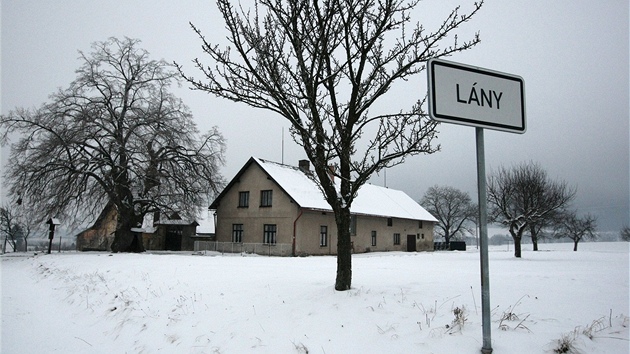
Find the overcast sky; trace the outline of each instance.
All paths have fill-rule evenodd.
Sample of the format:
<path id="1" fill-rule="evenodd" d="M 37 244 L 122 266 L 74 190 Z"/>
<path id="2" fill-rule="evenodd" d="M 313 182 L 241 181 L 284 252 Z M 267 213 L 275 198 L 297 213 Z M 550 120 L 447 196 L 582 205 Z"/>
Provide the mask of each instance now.
<path id="1" fill-rule="evenodd" d="M 574 204 L 579 213 L 591 213 L 599 217 L 600 230 L 617 230 L 630 223 L 629 90 L 629 6 L 627 0 L 577 1 L 540 0 L 512 1 L 488 0 L 476 17 L 459 30 L 460 40 L 480 31 L 481 43 L 470 51 L 452 56 L 449 60 L 519 75 L 525 80 L 528 131 L 523 135 L 485 130 L 486 168 L 489 174 L 500 165 L 510 165 L 530 160 L 541 164 L 552 178 L 564 180 L 578 188 L 578 196 Z M 191 74 L 199 76 L 189 61 L 197 57 L 204 59 L 199 40 L 189 26 L 190 20 L 217 44 L 226 44 L 223 22 L 213 1 L 191 0 L 166 1 L 74 0 L 55 1 L 39 0 L 1 0 L 1 112 L 5 114 L 16 107 L 35 107 L 46 101 L 48 96 L 59 87 L 66 88 L 75 77 L 74 70 L 79 67 L 78 50 L 90 52 L 90 44 L 112 36 L 138 38 L 153 58 L 179 62 Z M 295 165 L 306 155 L 288 136 L 288 123 L 268 112 L 256 110 L 182 87 L 174 92 L 190 106 L 201 131 L 217 125 L 227 139 L 227 164 L 222 172 L 230 179 L 251 156 Z M 443 151 L 430 156 L 416 156 L 372 179 L 372 183 L 403 190 L 418 201 L 432 185 L 448 185 L 467 191 L 476 201 L 475 128 L 442 123 L 439 138 Z M 411 16 L 430 30 L 459 3 L 465 12 L 471 9 L 472 1 L 424 0 Z M 387 104 L 406 106 L 409 101 L 426 95 L 426 74 L 397 89 L 399 93 L 387 98 Z M 6 147 L 2 152 L 3 164 L 7 154 Z M 284 127 L 284 155 L 281 147 Z"/>

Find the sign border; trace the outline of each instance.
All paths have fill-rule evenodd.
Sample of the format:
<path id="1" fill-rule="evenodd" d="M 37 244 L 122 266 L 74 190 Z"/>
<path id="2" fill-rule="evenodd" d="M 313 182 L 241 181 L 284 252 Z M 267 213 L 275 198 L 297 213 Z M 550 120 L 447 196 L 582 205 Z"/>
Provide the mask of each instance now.
<path id="1" fill-rule="evenodd" d="M 523 78 L 519 76 L 478 67 L 468 65 L 435 58 L 431 58 L 427 64 L 429 111 L 429 117 L 437 121 L 456 124 L 504 131 L 521 134 L 525 133 L 527 127 L 526 123 L 525 100 L 525 90 Z M 482 120 L 439 114 L 435 111 L 436 107 L 435 80 L 435 72 L 434 67 L 438 65 L 456 69 L 499 78 L 518 82 L 520 86 L 521 96 L 521 125 L 517 126 L 487 122 Z"/>

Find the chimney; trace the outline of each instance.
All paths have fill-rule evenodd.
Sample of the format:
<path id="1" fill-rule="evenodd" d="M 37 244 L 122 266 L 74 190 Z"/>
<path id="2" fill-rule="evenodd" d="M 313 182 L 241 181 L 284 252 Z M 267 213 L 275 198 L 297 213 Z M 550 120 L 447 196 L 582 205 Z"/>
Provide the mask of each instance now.
<path id="1" fill-rule="evenodd" d="M 306 172 L 304 173 L 310 172 L 310 164 L 309 160 L 299 160 L 298 166 L 301 171 Z"/>

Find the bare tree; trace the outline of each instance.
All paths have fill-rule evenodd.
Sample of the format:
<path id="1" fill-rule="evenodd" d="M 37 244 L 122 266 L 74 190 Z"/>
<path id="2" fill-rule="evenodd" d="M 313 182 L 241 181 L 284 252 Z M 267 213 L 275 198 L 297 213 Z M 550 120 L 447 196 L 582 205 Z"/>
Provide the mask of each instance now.
<path id="1" fill-rule="evenodd" d="M 32 229 L 30 223 L 28 223 L 26 218 L 22 215 L 18 209 L 20 207 L 14 207 L 7 205 L 0 207 L 0 238 L 4 239 L 3 248 L 3 252 L 6 251 L 7 242 L 16 253 L 20 249 L 22 244 L 24 245 L 23 250 L 28 251 L 28 239 L 31 234 Z"/>
<path id="2" fill-rule="evenodd" d="M 536 222 L 532 222 L 529 226 L 529 232 L 532 242 L 533 251 L 538 251 L 538 241 L 542 238 L 550 236 L 553 232 L 553 228 L 555 227 L 562 221 L 563 215 L 562 211 L 552 211 L 545 217 L 540 219 Z"/>
<path id="3" fill-rule="evenodd" d="M 550 179 L 540 165 L 530 162 L 516 165 L 511 168 L 501 167 L 490 176 L 488 182 L 488 198 L 490 219 L 507 227 L 514 241 L 515 247 L 515 257 L 521 258 L 521 239 L 525 230 L 533 225 L 541 225 L 558 211 L 563 210 L 576 195 L 576 190 L 563 181 L 554 181 Z"/>
<path id="4" fill-rule="evenodd" d="M 316 181 L 334 212 L 338 231 L 336 289 L 341 291 L 351 288 L 351 260 L 350 209 L 357 192 L 372 174 L 401 163 L 410 155 L 435 153 L 440 148 L 432 143 L 437 134 L 435 122 L 428 120 L 423 108 L 425 96 L 406 110 L 390 102 L 379 106 L 375 104 L 386 99 L 394 83 L 423 72 L 428 59 L 448 55 L 471 48 L 479 42 L 478 33 L 468 41 L 459 41 L 454 30 L 480 10 L 482 3 L 475 3 L 471 13 L 461 14 L 456 7 L 435 31 L 427 31 L 423 26 L 411 24 L 410 14 L 420 1 L 329 0 L 325 1 L 288 0 L 284 1 L 258 0 L 252 10 L 233 5 L 231 0 L 218 0 L 217 4 L 225 20 L 230 46 L 224 49 L 207 41 L 200 29 L 191 24 L 203 43 L 202 48 L 209 57 L 210 65 L 196 58 L 194 62 L 203 75 L 203 81 L 182 73 L 195 88 L 238 102 L 277 113 L 291 123 L 291 136 L 301 146 L 314 167 Z M 328 173 L 334 164 L 335 170 L 337 186 Z M 449 35 L 453 41 L 449 45 L 442 44 Z"/>
<path id="5" fill-rule="evenodd" d="M 629 226 L 625 226 L 621 229 L 620 234 L 620 238 L 623 242 L 624 241 L 630 242 L 630 228 Z"/>
<path id="6" fill-rule="evenodd" d="M 597 238 L 596 229 L 597 220 L 595 216 L 588 214 L 582 217 L 578 217 L 576 212 L 568 212 L 561 221 L 559 230 L 557 230 L 557 237 L 569 237 L 574 243 L 573 251 L 577 251 L 579 242 L 583 240 L 593 240 Z"/>
<path id="7" fill-rule="evenodd" d="M 446 243 L 449 243 L 451 239 L 464 231 L 472 232 L 467 226 L 471 223 L 475 223 L 477 217 L 478 209 L 476 205 L 472 202 L 469 194 L 450 186 L 434 186 L 429 188 L 423 197 L 421 203 L 439 222 L 435 225 L 437 234 L 445 238 Z"/>
<path id="8" fill-rule="evenodd" d="M 0 208 L 0 232 L 4 241 L 3 246 L 3 252 L 6 251 L 7 243 L 10 245 L 14 252 L 17 252 L 17 247 L 18 229 L 14 215 L 7 206 Z"/>
<path id="9" fill-rule="evenodd" d="M 9 167 L 4 173 L 11 195 L 22 199 L 33 211 L 34 217 L 40 222 L 51 216 L 57 216 L 69 221 L 83 222 L 94 218 L 109 201 L 115 205 L 118 217 L 115 235 L 110 249 L 115 252 L 143 252 L 142 243 L 133 236 L 131 229 L 140 225 L 144 214 L 157 210 L 177 210 L 180 214 L 192 217 L 207 205 L 207 201 L 222 184 L 222 178 L 218 171 L 223 162 L 224 140 L 216 128 L 201 136 L 186 105 L 168 91 L 171 85 L 181 79 L 173 65 L 163 61 L 150 60 L 148 52 L 138 47 L 139 40 L 111 38 L 107 41 L 93 43 L 91 54 L 79 53 L 83 64 L 76 72 L 77 76 L 67 89 L 56 92 L 50 96 L 49 102 L 36 109 L 19 108 L 0 118 L 0 131 L 3 143 L 7 142 L 8 135 L 14 132 L 21 133 L 21 138 L 13 144 Z"/>

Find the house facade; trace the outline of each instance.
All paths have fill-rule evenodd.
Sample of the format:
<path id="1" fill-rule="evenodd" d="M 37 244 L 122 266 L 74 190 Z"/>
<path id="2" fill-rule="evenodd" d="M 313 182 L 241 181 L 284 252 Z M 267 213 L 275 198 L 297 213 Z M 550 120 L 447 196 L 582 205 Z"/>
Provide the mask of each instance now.
<path id="1" fill-rule="evenodd" d="M 290 245 L 292 255 L 317 255 L 337 253 L 337 230 L 333 212 L 314 181 L 307 161 L 300 161 L 300 167 L 294 167 L 251 157 L 209 208 L 216 210 L 216 241 L 237 244 L 259 243 L 273 247 L 277 245 Z M 437 220 L 423 208 L 402 191 L 365 184 L 360 190 L 352 206 L 351 242 L 355 253 L 375 251 L 428 251 L 433 249 L 433 226 Z"/>
<path id="2" fill-rule="evenodd" d="M 93 225 L 93 226 L 77 234 L 76 239 L 76 247 L 77 251 L 111 251 L 111 243 L 113 242 L 117 221 L 117 212 L 116 207 L 109 202 L 103 209 Z"/>

